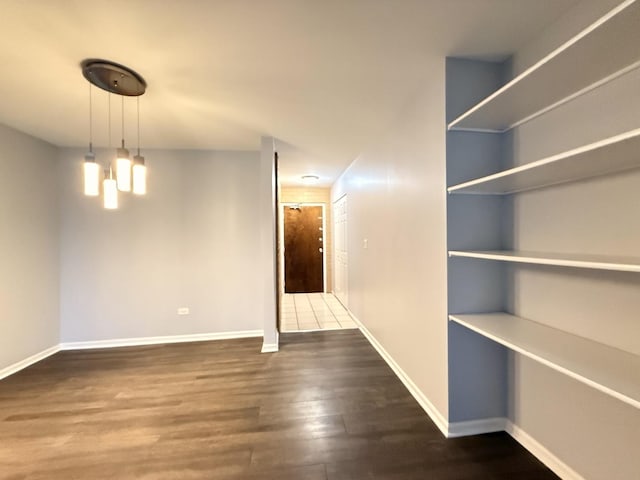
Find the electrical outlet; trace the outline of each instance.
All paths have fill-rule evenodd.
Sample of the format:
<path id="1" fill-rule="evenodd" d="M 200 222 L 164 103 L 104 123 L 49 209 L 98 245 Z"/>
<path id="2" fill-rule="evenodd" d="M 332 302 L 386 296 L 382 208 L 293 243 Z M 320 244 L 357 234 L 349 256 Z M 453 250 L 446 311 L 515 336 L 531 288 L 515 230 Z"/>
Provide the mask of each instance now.
<path id="1" fill-rule="evenodd" d="M 177 309 L 177 314 L 180 315 L 189 315 L 189 308 L 187 307 L 181 307 Z"/>

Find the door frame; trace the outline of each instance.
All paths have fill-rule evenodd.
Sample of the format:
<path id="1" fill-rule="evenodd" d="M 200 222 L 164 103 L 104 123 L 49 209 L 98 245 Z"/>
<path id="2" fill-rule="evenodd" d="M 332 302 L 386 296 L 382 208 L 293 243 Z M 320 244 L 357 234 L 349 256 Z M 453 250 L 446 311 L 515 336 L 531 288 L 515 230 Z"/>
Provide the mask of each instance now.
<path id="1" fill-rule="evenodd" d="M 285 293 L 285 286 L 284 257 L 285 253 L 284 236 L 284 207 L 298 206 L 303 207 L 310 206 L 308 207 L 318 206 L 322 207 L 322 236 L 323 240 L 322 245 L 323 284 L 323 293 L 327 293 L 327 266 L 326 247 L 327 243 L 326 228 L 326 211 L 324 203 L 312 202 L 281 202 L 279 205 L 279 220 L 278 224 L 279 236 L 279 249 L 278 262 L 279 266 L 278 291 L 281 296 Z"/>
<path id="2" fill-rule="evenodd" d="M 342 279 L 344 283 L 343 286 L 344 290 L 343 294 L 343 298 L 339 298 L 335 293 L 335 288 L 337 283 L 336 278 L 338 274 L 338 263 L 337 259 L 338 251 L 336 247 L 336 235 L 338 230 L 336 227 L 336 220 L 338 217 L 336 214 L 336 204 L 339 202 L 344 200 L 348 211 L 347 193 L 344 193 L 334 201 L 331 202 L 332 214 L 332 227 L 333 241 L 332 245 L 333 265 L 333 289 L 334 295 L 348 311 L 348 299 L 349 295 L 348 286 L 348 250 L 347 253 L 347 271 L 344 278 Z M 344 246 L 346 250 L 348 246 L 348 234 L 345 226 L 345 231 L 344 233 L 346 242 Z M 345 224 L 348 217 L 345 211 Z"/>

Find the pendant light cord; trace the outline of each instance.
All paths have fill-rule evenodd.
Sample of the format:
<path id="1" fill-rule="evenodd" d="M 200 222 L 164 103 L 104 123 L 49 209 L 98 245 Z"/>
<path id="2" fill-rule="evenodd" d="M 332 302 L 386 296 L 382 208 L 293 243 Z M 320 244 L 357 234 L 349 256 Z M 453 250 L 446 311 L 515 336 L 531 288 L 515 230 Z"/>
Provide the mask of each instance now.
<path id="1" fill-rule="evenodd" d="M 111 92 L 109 92 L 108 95 L 108 145 L 109 151 L 111 148 L 111 96 Z M 109 174 L 111 180 L 113 178 L 112 171 L 112 166 L 110 161 L 109 166 Z"/>
<path id="2" fill-rule="evenodd" d="M 89 140 L 90 138 L 89 147 L 89 152 L 92 152 L 92 137 L 93 139 L 92 130 L 92 86 L 91 82 L 87 82 L 89 83 L 89 114 L 90 118 L 89 127 Z"/>
<path id="3" fill-rule="evenodd" d="M 108 93 L 108 148 L 111 149 L 111 93 Z"/>
<path id="4" fill-rule="evenodd" d="M 125 146 L 124 139 L 124 96 L 121 96 L 121 126 L 122 132 L 121 138 L 122 148 L 126 147 Z"/>
<path id="5" fill-rule="evenodd" d="M 137 103 L 137 155 L 140 156 L 140 110 L 139 101 L 140 97 L 138 96 L 136 97 Z"/>

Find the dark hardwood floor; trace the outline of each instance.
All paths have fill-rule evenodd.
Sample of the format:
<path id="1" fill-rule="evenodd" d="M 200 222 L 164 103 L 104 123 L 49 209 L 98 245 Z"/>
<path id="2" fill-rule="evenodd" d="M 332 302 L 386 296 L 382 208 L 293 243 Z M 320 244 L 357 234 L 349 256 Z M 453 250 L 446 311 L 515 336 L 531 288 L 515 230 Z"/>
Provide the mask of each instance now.
<path id="1" fill-rule="evenodd" d="M 280 353 L 260 354 L 261 338 L 85 351 L 61 352 L 0 382 L 0 479 L 146 479 L 275 479 L 279 480 L 448 479 L 544 479 L 556 477 L 505 433 L 446 440 L 358 330 L 282 334 Z"/>

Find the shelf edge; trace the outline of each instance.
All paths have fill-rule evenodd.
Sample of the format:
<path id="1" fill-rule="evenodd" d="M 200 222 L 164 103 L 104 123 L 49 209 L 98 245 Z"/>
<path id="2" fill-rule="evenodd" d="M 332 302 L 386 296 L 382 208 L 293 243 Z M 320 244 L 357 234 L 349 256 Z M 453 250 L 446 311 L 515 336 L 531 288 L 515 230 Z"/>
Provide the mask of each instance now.
<path id="1" fill-rule="evenodd" d="M 470 251 L 452 250 L 448 252 L 448 257 L 473 258 L 486 260 L 501 261 L 515 263 L 536 264 L 543 265 L 591 269 L 626 272 L 640 273 L 640 264 L 626 264 L 606 262 L 600 262 L 585 260 L 557 259 L 547 258 L 542 258 L 510 255 L 507 250 L 505 253 L 493 253 L 478 251 Z"/>
<path id="2" fill-rule="evenodd" d="M 624 10 L 635 3 L 637 0 L 626 0 L 621 3 L 571 38 L 552 51 L 530 67 L 525 70 L 493 93 L 459 116 L 447 125 L 448 130 L 453 128 L 458 124 L 493 100 L 507 91 L 540 68 L 591 33 Z M 509 126 L 505 131 L 511 128 Z"/>
<path id="3" fill-rule="evenodd" d="M 446 189 L 450 193 L 455 193 L 462 189 L 487 183 L 492 181 L 510 177 L 522 173 L 526 172 L 564 160 L 579 156 L 586 153 L 593 152 L 631 140 L 636 139 L 640 139 L 640 127 L 620 134 L 616 135 L 547 157 L 516 167 L 454 185 Z M 576 180 L 587 178 L 591 178 L 640 167 L 640 165 L 637 167 L 631 167 L 619 170 L 611 170 L 600 174 L 596 174 L 590 177 L 577 177 L 574 179 L 562 180 L 557 183 L 541 185 L 536 187 L 532 187 L 527 190 L 563 183 L 567 183 Z M 525 190 L 519 190 L 510 192 L 480 193 L 475 193 L 490 195 L 500 194 L 504 195 Z"/>
<path id="4" fill-rule="evenodd" d="M 506 340 L 472 325 L 455 315 L 449 314 L 449 320 L 459 324 L 487 338 L 546 366 L 570 377 L 593 388 L 611 396 L 640 410 L 640 401 L 608 387 L 555 363 Z M 507 316 L 517 317 L 503 312 L 499 312 Z"/>

